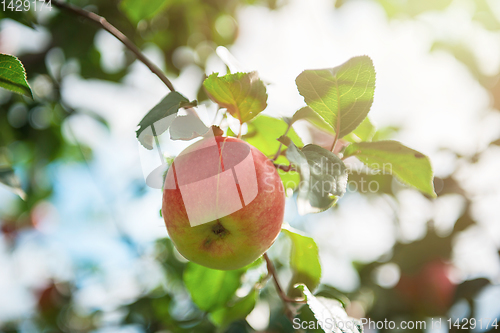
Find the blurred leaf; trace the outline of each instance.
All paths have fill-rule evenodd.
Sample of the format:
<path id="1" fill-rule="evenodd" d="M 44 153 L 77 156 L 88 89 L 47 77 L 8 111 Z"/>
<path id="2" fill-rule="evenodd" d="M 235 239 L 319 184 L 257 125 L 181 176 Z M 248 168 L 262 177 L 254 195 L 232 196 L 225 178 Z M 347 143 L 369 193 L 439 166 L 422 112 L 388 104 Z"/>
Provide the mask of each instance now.
<path id="1" fill-rule="evenodd" d="M 348 146 L 345 151 L 344 157 L 355 156 L 362 162 L 369 167 L 375 170 L 380 170 L 394 175 L 405 184 L 412 186 L 426 194 L 434 198 L 436 197 L 433 184 L 433 171 L 428 157 L 419 152 L 407 147 L 396 141 L 387 140 L 389 141 L 368 142 L 354 143 Z M 390 170 L 385 170 L 388 165 Z"/>
<path id="2" fill-rule="evenodd" d="M 413 17 L 425 12 L 435 10 L 442 10 L 446 8 L 453 0 L 407 0 L 403 1 L 393 0 L 377 0 L 382 6 L 385 10 L 388 16 L 391 18 L 397 17 L 397 16 L 402 14 L 406 14 Z"/>
<path id="3" fill-rule="evenodd" d="M 378 141 L 387 140 L 394 136 L 394 135 L 401 129 L 395 126 L 388 126 L 377 129 L 371 141 Z"/>
<path id="4" fill-rule="evenodd" d="M 239 299 L 235 302 L 226 306 L 211 312 L 209 316 L 210 320 L 216 325 L 223 329 L 227 327 L 231 323 L 237 320 L 245 318 L 253 309 L 255 306 L 258 295 L 258 291 L 256 289 L 252 289 L 249 294 L 244 297 Z"/>
<path id="5" fill-rule="evenodd" d="M 500 139 L 498 139 L 494 141 L 489 144 L 492 145 L 500 146 Z"/>
<path id="6" fill-rule="evenodd" d="M 334 68 L 318 70 L 305 70 L 296 78 L 296 82 L 299 92 L 304 98 L 305 102 L 329 124 L 333 130 L 338 131 L 339 139 L 353 131 L 363 120 L 367 115 L 373 102 L 375 86 L 375 70 L 371 59 L 367 56 L 361 56 L 352 58 L 343 64 Z"/>
<path id="7" fill-rule="evenodd" d="M 327 333 L 335 332 L 336 333 L 362 333 L 363 331 L 361 323 L 356 319 L 349 317 L 345 311 L 342 305 L 339 301 L 319 296 L 314 296 L 305 285 L 298 285 L 297 288 L 302 291 L 307 300 L 307 304 L 313 313 L 318 322 L 324 324 L 323 330 Z"/>
<path id="8" fill-rule="evenodd" d="M 238 270 L 224 271 L 211 269 L 189 261 L 184 272 L 183 279 L 186 286 L 191 295 L 193 302 L 202 310 L 207 311 L 211 311 L 223 306 L 234 296 L 236 291 L 241 286 L 241 277 L 246 270 L 246 267 Z"/>
<path id="9" fill-rule="evenodd" d="M 480 83 L 485 84 L 485 77 L 480 68 L 472 47 L 466 43 L 463 42 L 461 43 L 449 41 L 437 41 L 431 46 L 431 51 L 435 51 L 438 50 L 448 52 L 467 67 L 471 73 Z"/>
<path id="10" fill-rule="evenodd" d="M 267 107 L 267 96 L 265 84 L 258 78 L 257 72 L 244 73 L 239 72 L 234 74 L 227 74 L 218 78 L 218 73 L 214 73 L 204 80 L 203 84 L 211 99 L 222 107 L 227 108 L 231 115 L 236 118 L 242 123 L 249 121 L 262 111 Z"/>
<path id="11" fill-rule="evenodd" d="M 453 233 L 456 234 L 461 232 L 468 228 L 472 225 L 476 224 L 476 223 L 471 216 L 469 210 L 468 206 L 467 208 L 462 216 L 458 218 L 454 225 L 453 229 Z"/>
<path id="12" fill-rule="evenodd" d="M 0 19 L 8 18 L 18 22 L 32 29 L 35 29 L 35 23 L 36 19 L 34 11 L 27 11 L 21 10 L 23 11 L 9 10 L 5 10 L 0 11 Z M 10 6 L 10 1 L 5 3 L 6 8 L 9 4 Z M 2 10 L 3 8 L 3 2 L 2 4 Z"/>
<path id="13" fill-rule="evenodd" d="M 500 77 L 498 74 L 494 79 L 497 81 L 493 83 L 488 88 L 492 97 L 492 105 L 496 110 L 500 110 Z M 496 141 L 496 142 L 500 141 L 500 139 Z"/>
<path id="14" fill-rule="evenodd" d="M 120 4 L 120 8 L 127 16 L 132 22 L 136 24 L 140 21 L 144 19 L 150 19 L 168 6 L 175 2 L 177 0 L 122 0 Z"/>
<path id="15" fill-rule="evenodd" d="M 409 274 L 414 274 L 421 270 L 428 262 L 433 261 L 437 259 L 446 260 L 450 258 L 452 250 L 452 244 L 453 236 L 441 237 L 436 234 L 434 230 L 428 230 L 424 238 L 415 241 L 411 243 L 397 243 L 394 247 L 392 261 L 400 267 L 402 273 Z"/>
<path id="16" fill-rule="evenodd" d="M 196 104 L 192 102 L 189 104 L 189 100 L 178 92 L 170 92 L 164 99 L 149 111 L 139 124 L 139 128 L 136 133 L 138 139 L 143 146 L 149 150 L 153 149 L 153 137 L 161 134 L 168 129 L 175 117 L 168 117 L 176 114 L 181 107 Z"/>
<path id="17" fill-rule="evenodd" d="M 26 199 L 26 195 L 22 188 L 21 189 L 21 184 L 19 178 L 15 175 L 14 170 L 10 167 L 6 166 L 2 166 L 1 168 L 0 166 L 0 183 L 4 184 L 9 190 L 16 194 L 24 200 Z"/>
<path id="18" fill-rule="evenodd" d="M 319 255 L 318 248 L 313 238 L 302 235 L 299 231 L 289 226 L 284 225 L 281 230 L 291 239 L 292 243 L 290 260 L 290 264 L 293 274 L 289 290 L 290 296 L 297 297 L 301 295 L 293 292 L 298 290 L 293 287 L 297 282 L 306 285 L 309 290 L 314 290 L 319 284 L 321 276 L 321 265 L 319 259 Z"/>
<path id="19" fill-rule="evenodd" d="M 484 278 L 475 278 L 477 279 L 469 280 L 465 281 L 458 285 L 454 295 L 454 300 L 457 301 L 461 299 L 465 299 L 473 301 L 477 294 L 487 286 L 491 285 L 491 283 L 488 279 Z"/>
<path id="20" fill-rule="evenodd" d="M 474 0 L 475 7 L 475 11 L 473 16 L 473 20 L 476 21 L 481 22 L 485 28 L 489 30 L 496 31 L 500 30 L 500 23 L 498 19 L 490 5 L 487 0 Z"/>
<path id="21" fill-rule="evenodd" d="M 0 87 L 28 97 L 33 98 L 32 92 L 26 78 L 26 73 L 24 68 L 22 64 L 17 57 L 10 55 L 4 54 L 0 54 Z"/>
<path id="22" fill-rule="evenodd" d="M 353 171 L 349 173 L 349 178 L 348 187 L 350 191 L 355 191 L 361 194 L 378 193 L 383 193 L 393 195 L 392 184 L 393 176 L 386 174 L 373 174 Z"/>
<path id="23" fill-rule="evenodd" d="M 347 185 L 347 172 L 344 163 L 333 153 L 321 147 L 311 144 L 307 145 L 300 150 L 285 137 L 279 138 L 283 144 L 288 145 L 286 156 L 291 163 L 295 165 L 299 172 L 301 180 L 297 201 L 298 209 L 300 215 L 320 212 L 329 208 L 345 193 Z"/>
<path id="24" fill-rule="evenodd" d="M 437 189 L 439 185 L 439 192 L 435 191 L 441 196 L 447 194 L 458 194 L 462 196 L 467 197 L 467 195 L 466 191 L 462 188 L 460 184 L 453 176 L 449 176 L 449 177 L 443 179 L 436 177 L 434 178 L 435 188 Z"/>
<path id="25" fill-rule="evenodd" d="M 344 137 L 344 139 L 350 142 L 361 142 L 359 141 L 367 142 L 372 141 L 373 138 L 376 132 L 376 128 L 375 127 L 371 122 L 367 116 L 355 130 Z"/>

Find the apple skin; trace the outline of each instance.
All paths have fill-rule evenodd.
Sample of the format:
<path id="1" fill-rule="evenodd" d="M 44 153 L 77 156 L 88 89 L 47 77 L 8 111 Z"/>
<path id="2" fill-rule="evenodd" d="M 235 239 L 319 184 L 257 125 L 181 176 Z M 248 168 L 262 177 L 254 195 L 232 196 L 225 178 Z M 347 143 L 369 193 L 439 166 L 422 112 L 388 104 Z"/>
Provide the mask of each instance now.
<path id="1" fill-rule="evenodd" d="M 207 267 L 220 270 L 233 270 L 241 268 L 253 262 L 269 249 L 280 232 L 284 216 L 285 196 L 281 180 L 272 162 L 259 150 L 243 141 L 232 137 L 215 136 L 220 153 L 208 155 L 203 153 L 203 148 L 213 143 L 214 138 L 201 140 L 188 147 L 175 159 L 166 176 L 163 195 L 162 214 L 170 237 L 177 249 L 186 259 Z M 246 168 L 255 169 L 255 177 L 237 178 L 239 182 L 254 182 L 250 184 L 238 184 L 239 190 L 247 185 L 254 186 L 258 190 L 254 199 L 242 208 L 230 214 L 196 226 L 191 226 L 178 182 L 179 169 L 182 167 L 184 179 L 199 180 L 213 175 L 214 170 L 224 170 L 224 161 L 251 154 L 254 162 L 247 163 Z M 201 197 L 197 206 L 198 214 L 213 216 L 216 205 L 207 205 Z M 253 170 L 247 169 L 245 174 L 253 174 Z M 229 147 L 221 156 L 221 150 L 225 147 Z M 226 204 L 224 199 L 218 205 Z M 240 195 L 241 205 L 243 200 Z"/>

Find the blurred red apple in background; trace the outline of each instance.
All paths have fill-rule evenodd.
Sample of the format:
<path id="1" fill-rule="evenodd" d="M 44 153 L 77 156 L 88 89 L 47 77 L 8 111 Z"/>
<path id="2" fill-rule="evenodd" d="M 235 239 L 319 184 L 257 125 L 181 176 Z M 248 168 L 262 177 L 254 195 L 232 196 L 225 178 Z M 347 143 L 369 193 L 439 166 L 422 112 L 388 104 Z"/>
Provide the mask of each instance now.
<path id="1" fill-rule="evenodd" d="M 452 302 L 456 286 L 449 278 L 449 273 L 451 266 L 440 259 L 436 259 L 426 263 L 416 274 L 409 275 L 403 273 L 398 283 L 395 288 L 403 299 L 405 303 L 411 307 L 412 311 L 416 311 L 428 316 L 445 315 L 447 312 Z"/>

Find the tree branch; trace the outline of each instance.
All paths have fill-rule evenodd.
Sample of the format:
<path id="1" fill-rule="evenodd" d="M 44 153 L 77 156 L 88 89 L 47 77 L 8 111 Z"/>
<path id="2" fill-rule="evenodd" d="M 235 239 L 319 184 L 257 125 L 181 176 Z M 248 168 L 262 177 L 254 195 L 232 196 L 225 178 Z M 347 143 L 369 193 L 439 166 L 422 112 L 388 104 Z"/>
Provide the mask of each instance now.
<path id="1" fill-rule="evenodd" d="M 276 268 L 268 256 L 267 253 L 264 253 L 263 256 L 266 261 L 268 273 L 272 275 L 278 294 L 283 301 L 289 303 L 306 303 L 306 299 L 296 298 L 291 298 L 287 296 L 280 284 L 278 280 Z"/>
<path id="2" fill-rule="evenodd" d="M 144 63 L 168 88 L 172 92 L 175 90 L 172 84 L 162 71 L 144 55 L 136 45 L 132 43 L 132 41 L 103 17 L 96 14 L 73 5 L 56 0 L 52 0 L 51 4 L 58 8 L 66 10 L 72 13 L 90 20 L 111 34 L 119 40 L 131 51 L 136 55 L 137 59 Z"/>

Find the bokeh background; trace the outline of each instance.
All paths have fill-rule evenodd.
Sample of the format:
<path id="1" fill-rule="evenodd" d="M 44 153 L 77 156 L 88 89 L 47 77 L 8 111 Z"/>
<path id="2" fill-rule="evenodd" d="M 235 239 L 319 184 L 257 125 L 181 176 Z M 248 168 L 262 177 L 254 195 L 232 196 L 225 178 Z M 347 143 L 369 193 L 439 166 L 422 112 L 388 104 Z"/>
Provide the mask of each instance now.
<path id="1" fill-rule="evenodd" d="M 286 222 L 317 240 L 322 266 L 322 292 L 348 298 L 347 311 L 351 316 L 376 320 L 418 320 L 470 318 L 500 318 L 500 2 L 496 0 L 208 0 L 164 1 L 153 17 L 141 17 L 139 1 L 77 0 L 70 2 L 102 15 L 128 36 L 171 78 L 176 89 L 191 99 L 208 100 L 200 85 L 206 73 L 256 69 L 268 86 L 268 106 L 264 113 L 277 117 L 291 115 L 305 103 L 297 91 L 294 80 L 302 70 L 337 66 L 351 57 L 366 54 L 372 58 L 377 72 L 375 100 L 369 115 L 379 130 L 378 137 L 396 139 L 430 157 L 434 170 L 437 199 L 433 200 L 396 182 L 391 176 L 364 176 L 380 185 L 378 192 L 354 190 L 363 176 L 352 174 L 351 190 L 329 211 L 310 216 L 298 216 L 293 197 L 287 199 Z M 26 195 L 25 201 L 0 184 L 0 332 L 209 332 L 217 330 L 192 303 L 181 282 L 185 260 L 173 250 L 160 215 L 161 191 L 146 187 L 135 130 L 142 117 L 168 92 L 163 83 L 108 33 L 81 19 L 54 9 L 24 13 L 0 11 L 0 52 L 18 56 L 24 65 L 35 96 L 33 101 L 0 89 L 0 162 L 12 165 Z M 264 289 L 253 313 L 227 328 L 234 332 L 258 331 L 277 332 L 294 331 L 272 286 Z M 288 261 L 289 244 L 281 237 L 269 252 L 280 270 L 280 280 L 287 282 L 291 277 Z M 328 138 L 300 122 L 296 129 L 305 141 L 319 143 Z M 425 332 L 448 332 L 448 328 L 429 329 Z M 484 326 L 474 332 L 495 331 Z M 353 168 L 357 163 L 346 160 Z"/>

